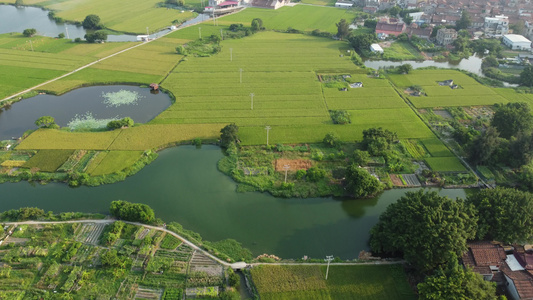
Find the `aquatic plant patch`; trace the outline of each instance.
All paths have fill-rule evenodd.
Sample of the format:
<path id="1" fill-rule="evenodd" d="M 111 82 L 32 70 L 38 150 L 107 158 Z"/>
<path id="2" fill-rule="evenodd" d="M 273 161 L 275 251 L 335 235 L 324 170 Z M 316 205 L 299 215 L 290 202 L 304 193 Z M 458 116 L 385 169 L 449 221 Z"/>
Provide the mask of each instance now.
<path id="1" fill-rule="evenodd" d="M 67 125 L 70 129 L 70 130 L 74 131 L 89 130 L 102 129 L 106 128 L 108 123 L 114 121 L 121 119 L 119 117 L 102 119 L 97 119 L 93 116 L 91 112 L 87 112 L 86 114 L 82 115 L 76 115 Z"/>
<path id="2" fill-rule="evenodd" d="M 142 97 L 138 92 L 121 89 L 120 91 L 116 92 L 102 93 L 102 96 L 104 99 L 103 103 L 108 107 L 118 107 L 124 105 L 135 105 Z"/>

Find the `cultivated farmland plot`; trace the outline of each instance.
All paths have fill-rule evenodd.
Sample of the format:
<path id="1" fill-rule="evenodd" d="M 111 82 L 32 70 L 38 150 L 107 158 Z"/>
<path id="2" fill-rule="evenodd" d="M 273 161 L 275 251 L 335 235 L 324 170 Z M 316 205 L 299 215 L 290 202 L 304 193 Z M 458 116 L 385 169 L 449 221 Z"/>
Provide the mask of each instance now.
<path id="1" fill-rule="evenodd" d="M 98 245 L 100 238 L 100 236 L 103 231 L 105 226 L 104 224 L 88 223 L 84 223 L 76 237 L 76 241 L 77 241 L 93 245 Z"/>

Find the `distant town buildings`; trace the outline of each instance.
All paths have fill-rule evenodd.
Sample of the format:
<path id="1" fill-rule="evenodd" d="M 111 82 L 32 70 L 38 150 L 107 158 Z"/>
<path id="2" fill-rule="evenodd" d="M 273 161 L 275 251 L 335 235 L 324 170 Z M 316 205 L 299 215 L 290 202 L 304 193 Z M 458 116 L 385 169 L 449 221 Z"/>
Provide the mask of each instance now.
<path id="1" fill-rule="evenodd" d="M 514 50 L 531 50 L 531 41 L 524 37 L 525 36 L 514 34 L 508 34 L 503 36 L 502 43 Z"/>
<path id="2" fill-rule="evenodd" d="M 437 31 L 436 39 L 437 43 L 441 45 L 446 46 L 453 43 L 454 40 L 457 39 L 457 33 L 455 29 L 452 29 L 442 28 Z"/>
<path id="3" fill-rule="evenodd" d="M 484 27 L 484 31 L 486 35 L 491 36 L 502 36 L 508 33 L 509 31 L 509 19 L 507 16 L 503 15 L 498 15 L 494 17 L 485 17 Z"/>

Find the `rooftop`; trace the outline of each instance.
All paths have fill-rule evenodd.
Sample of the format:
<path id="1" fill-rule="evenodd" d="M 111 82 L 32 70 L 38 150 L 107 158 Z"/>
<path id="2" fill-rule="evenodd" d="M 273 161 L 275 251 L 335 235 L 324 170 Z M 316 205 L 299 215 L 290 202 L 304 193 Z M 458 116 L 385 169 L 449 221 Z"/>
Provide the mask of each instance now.
<path id="1" fill-rule="evenodd" d="M 512 42 L 527 42 L 531 43 L 531 41 L 524 37 L 525 36 L 514 34 L 508 34 L 503 36 Z"/>

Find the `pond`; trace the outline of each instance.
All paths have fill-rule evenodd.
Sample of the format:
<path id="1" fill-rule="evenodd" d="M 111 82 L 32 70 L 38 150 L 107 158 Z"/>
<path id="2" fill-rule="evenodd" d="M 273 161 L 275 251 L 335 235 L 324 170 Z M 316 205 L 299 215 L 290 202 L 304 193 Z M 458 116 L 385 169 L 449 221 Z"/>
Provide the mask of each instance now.
<path id="1" fill-rule="evenodd" d="M 400 61 L 402 62 L 394 61 L 372 60 L 364 61 L 364 65 L 374 69 L 394 67 L 404 64 L 411 64 L 414 69 L 426 67 L 432 67 L 443 68 L 447 69 L 454 68 L 464 70 L 478 75 L 483 76 L 481 68 L 482 58 L 478 57 L 474 55 L 466 59 L 462 59 L 459 61 L 455 61 L 437 62 L 432 60 L 420 61 Z"/>
<path id="2" fill-rule="evenodd" d="M 27 206 L 35 206 L 56 212 L 75 211 L 107 213 L 110 202 L 118 199 L 149 204 L 156 211 L 156 215 L 167 222 L 177 221 L 185 227 L 201 234 L 204 239 L 214 241 L 230 238 L 240 241 L 256 255 L 264 253 L 274 254 L 286 258 L 299 258 L 305 255 L 316 257 L 332 255 L 348 259 L 356 258 L 361 250 L 368 248 L 369 231 L 389 204 L 393 203 L 406 192 L 414 189 L 397 189 L 385 191 L 378 198 L 359 200 L 344 200 L 329 198 L 291 199 L 279 199 L 263 193 L 236 193 L 234 181 L 217 170 L 216 163 L 223 156 L 219 147 L 204 144 L 200 150 L 190 146 L 182 146 L 162 151 L 158 159 L 135 175 L 119 183 L 97 187 L 70 188 L 63 184 L 33 185 L 26 182 L 1 184 L 0 211 Z M 453 197 L 465 197 L 465 191 L 458 189 L 443 189 L 439 193 Z"/>
<path id="3" fill-rule="evenodd" d="M 17 7 L 10 5 L 0 5 L 0 34 L 4 33 L 17 32 L 22 33 L 25 29 L 34 28 L 38 30 L 38 35 L 52 37 L 57 37 L 60 33 L 64 33 L 70 39 L 83 38 L 87 32 L 83 27 L 70 24 L 63 24 L 57 23 L 52 19 L 48 17 L 48 11 L 42 9 L 37 7 Z M 137 35 L 117 34 L 119 35 L 108 35 L 107 42 L 114 42 L 137 41 Z M 186 22 L 179 27 L 181 27 L 197 23 L 209 19 L 209 15 L 200 13 L 197 17 Z M 170 31 L 166 29 L 150 35 L 150 38 L 156 38 Z"/>
<path id="4" fill-rule="evenodd" d="M 34 123 L 40 116 L 51 116 L 55 118 L 57 124 L 64 127 L 77 116 L 83 116 L 89 113 L 96 119 L 102 119 L 131 117 L 135 122 L 144 123 L 149 121 L 171 105 L 170 96 L 164 93 L 152 94 L 149 88 L 143 88 L 132 86 L 115 85 L 111 86 L 96 86 L 77 89 L 59 96 L 49 95 L 40 95 L 17 102 L 0 110 L 0 140 L 9 139 L 13 137 L 20 137 L 26 130 L 38 128 Z M 136 102 L 115 107 L 108 104 L 102 94 L 115 93 L 122 90 L 133 92 L 139 96 Z"/>

